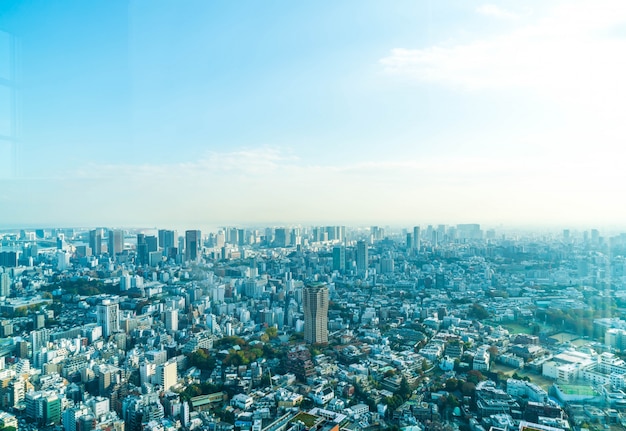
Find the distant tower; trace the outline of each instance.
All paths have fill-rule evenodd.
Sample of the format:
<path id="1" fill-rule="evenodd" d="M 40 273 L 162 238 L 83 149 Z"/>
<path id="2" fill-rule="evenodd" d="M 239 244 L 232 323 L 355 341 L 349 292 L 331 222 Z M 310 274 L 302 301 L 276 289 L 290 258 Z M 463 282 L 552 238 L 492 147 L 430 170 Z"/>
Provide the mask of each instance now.
<path id="1" fill-rule="evenodd" d="M 158 237 L 159 247 L 163 249 L 165 255 L 170 257 L 170 250 L 176 247 L 175 239 L 176 239 L 175 231 L 171 230 L 158 230 Z"/>
<path id="2" fill-rule="evenodd" d="M 303 288 L 304 327 L 304 341 L 310 344 L 319 343 L 328 343 L 328 316 L 329 294 L 328 288 L 323 284 L 318 284 Z"/>
<path id="3" fill-rule="evenodd" d="M 368 264 L 368 247 L 366 242 L 362 240 L 357 242 L 356 254 L 357 272 L 359 273 L 363 273 L 367 270 Z"/>
<path id="4" fill-rule="evenodd" d="M 96 229 L 89 231 L 89 245 L 91 249 L 94 256 L 98 256 L 102 254 L 102 229 Z"/>
<path id="5" fill-rule="evenodd" d="M 138 265 L 145 265 L 149 263 L 148 260 L 149 260 L 148 245 L 146 241 L 146 235 L 140 232 L 137 236 L 136 255 Z"/>
<path id="6" fill-rule="evenodd" d="M 416 225 L 413 229 L 413 234 L 412 238 L 413 240 L 412 249 L 418 251 L 419 251 L 420 247 L 420 227 Z"/>
<path id="7" fill-rule="evenodd" d="M 109 256 L 115 256 L 123 251 L 124 239 L 124 234 L 122 230 L 117 229 L 113 230 L 109 230 L 108 245 L 108 252 Z"/>
<path id="8" fill-rule="evenodd" d="M 287 240 L 288 236 L 288 229 L 284 228 L 276 228 L 274 232 L 274 246 L 279 247 L 286 247 L 288 244 Z"/>
<path id="9" fill-rule="evenodd" d="M 197 261 L 200 255 L 201 245 L 201 230 L 187 230 L 185 233 L 185 259 L 188 261 Z"/>
<path id="10" fill-rule="evenodd" d="M 345 263 L 346 259 L 345 254 L 345 247 L 341 245 L 333 247 L 333 270 L 343 272 L 345 269 Z"/>

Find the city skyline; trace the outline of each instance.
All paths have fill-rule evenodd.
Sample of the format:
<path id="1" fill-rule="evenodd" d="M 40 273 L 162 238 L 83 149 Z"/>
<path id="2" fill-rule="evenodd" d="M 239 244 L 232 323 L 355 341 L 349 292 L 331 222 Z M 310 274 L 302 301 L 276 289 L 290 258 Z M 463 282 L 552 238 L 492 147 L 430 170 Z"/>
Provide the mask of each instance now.
<path id="1" fill-rule="evenodd" d="M 526 2 L 397 2 L 392 6 L 373 1 L 330 4 L 245 3 L 236 5 L 189 1 L 183 6 L 162 2 L 63 2 L 60 8 L 37 0 L 4 2 L 0 9 L 0 56 L 17 60 L 18 105 L 3 81 L 0 90 L 0 138 L 18 131 L 19 157 L 15 158 L 8 140 L 0 140 L 0 226 L 157 226 L 207 230 L 204 226 L 305 224 L 392 225 L 479 223 L 486 226 L 622 227 L 626 205 L 620 198 L 626 176 L 620 163 L 624 90 L 622 83 L 626 65 L 619 54 L 625 47 L 626 5 L 618 1 Z M 0 79 L 14 82 L 10 62 L 0 62 Z M 12 56 L 14 38 L 20 55 Z"/>

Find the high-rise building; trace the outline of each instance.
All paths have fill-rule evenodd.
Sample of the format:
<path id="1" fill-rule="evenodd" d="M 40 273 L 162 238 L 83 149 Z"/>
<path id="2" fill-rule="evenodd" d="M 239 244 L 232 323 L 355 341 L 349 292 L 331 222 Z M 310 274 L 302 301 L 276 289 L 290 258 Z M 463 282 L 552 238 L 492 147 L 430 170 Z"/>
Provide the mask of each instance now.
<path id="1" fill-rule="evenodd" d="M 333 270 L 338 271 L 345 271 L 345 263 L 346 259 L 345 252 L 345 247 L 341 245 L 333 247 Z"/>
<path id="2" fill-rule="evenodd" d="M 116 229 L 112 230 L 109 230 L 108 237 L 108 254 L 111 256 L 115 256 L 123 251 L 124 241 L 124 234 L 123 230 Z"/>
<path id="3" fill-rule="evenodd" d="M 102 229 L 95 229 L 90 231 L 89 232 L 89 246 L 91 249 L 93 255 L 98 256 L 102 254 Z"/>
<path id="4" fill-rule="evenodd" d="M 411 246 L 413 250 L 419 251 L 420 247 L 420 227 L 416 225 L 413 229 L 413 233 L 412 238 L 413 242 Z"/>
<path id="5" fill-rule="evenodd" d="M 147 245 L 145 233 L 138 233 L 137 236 L 136 257 L 138 265 L 147 265 L 149 262 L 148 243 Z"/>
<path id="6" fill-rule="evenodd" d="M 80 417 L 87 416 L 90 412 L 89 408 L 84 405 L 78 405 L 80 406 L 71 407 L 65 410 L 62 415 L 63 419 L 64 431 L 77 431 L 77 422 Z"/>
<path id="7" fill-rule="evenodd" d="M 368 264 L 368 246 L 366 242 L 362 240 L 357 241 L 356 253 L 357 273 L 363 273 L 367 270 Z"/>
<path id="8" fill-rule="evenodd" d="M 200 257 L 201 245 L 201 230 L 187 230 L 185 233 L 185 259 L 188 261 L 196 261 Z"/>
<path id="9" fill-rule="evenodd" d="M 7 297 L 10 295 L 10 291 L 11 281 L 9 274 L 5 272 L 1 273 L 0 274 L 0 296 Z"/>
<path id="10" fill-rule="evenodd" d="M 173 358 L 163 364 L 156 366 L 156 381 L 161 387 L 163 391 L 167 391 L 171 389 L 177 382 L 178 377 L 177 372 L 177 364 L 176 359 Z"/>
<path id="11" fill-rule="evenodd" d="M 274 246 L 279 247 L 286 247 L 288 244 L 287 237 L 288 239 L 288 229 L 286 228 L 276 228 L 274 232 Z"/>
<path id="12" fill-rule="evenodd" d="M 158 244 L 158 240 L 157 236 L 151 235 L 152 236 L 147 236 L 145 237 L 145 241 L 147 245 L 147 248 L 148 252 L 152 252 L 157 251 L 159 247 Z"/>
<path id="13" fill-rule="evenodd" d="M 304 326 L 304 341 L 312 344 L 317 343 L 328 343 L 328 319 L 329 291 L 325 284 L 317 284 L 308 286 L 303 289 Z"/>
<path id="14" fill-rule="evenodd" d="M 158 239 L 159 247 L 163 249 L 165 255 L 169 255 L 169 249 L 176 247 L 176 236 L 175 231 L 171 230 L 158 230 Z"/>
<path id="15" fill-rule="evenodd" d="M 42 426 L 46 426 L 60 423 L 61 417 L 61 400 L 56 393 L 50 392 L 32 391 L 25 395 L 26 409 L 27 416 L 35 420 L 38 425 Z"/>
<path id="16" fill-rule="evenodd" d="M 0 267 L 17 267 L 18 259 L 18 253 L 13 251 L 11 252 L 0 252 Z"/>
<path id="17" fill-rule="evenodd" d="M 108 337 L 112 334 L 120 331 L 119 304 L 105 298 L 97 307 L 97 322 L 102 327 L 103 336 Z"/>
<path id="18" fill-rule="evenodd" d="M 176 332 L 178 329 L 178 324 L 179 318 L 177 309 L 170 309 L 165 311 L 165 322 L 166 330 L 171 333 Z"/>
<path id="19" fill-rule="evenodd" d="M 31 344 L 32 348 L 33 356 L 38 352 L 44 347 L 46 347 L 50 339 L 50 331 L 44 327 L 43 329 L 31 331 Z"/>

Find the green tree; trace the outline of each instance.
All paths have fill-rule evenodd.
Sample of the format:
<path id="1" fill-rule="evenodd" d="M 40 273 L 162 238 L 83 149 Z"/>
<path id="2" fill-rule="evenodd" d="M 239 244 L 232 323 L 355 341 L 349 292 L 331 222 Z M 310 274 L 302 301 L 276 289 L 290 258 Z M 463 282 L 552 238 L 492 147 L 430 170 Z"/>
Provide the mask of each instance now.
<path id="1" fill-rule="evenodd" d="M 449 392 L 452 392 L 458 389 L 459 381 L 455 378 L 449 378 L 445 383 L 445 390 Z"/>
<path id="2" fill-rule="evenodd" d="M 461 387 L 461 391 L 464 396 L 473 396 L 475 393 L 476 389 L 476 385 L 471 382 L 467 381 L 462 383 Z"/>
<path id="3" fill-rule="evenodd" d="M 486 378 L 479 370 L 470 370 L 468 373 L 467 381 L 476 384 L 487 379 Z"/>
<path id="4" fill-rule="evenodd" d="M 404 400 L 408 399 L 412 393 L 412 390 L 408 383 L 407 379 L 404 377 L 402 377 L 400 387 L 398 391 L 398 395 Z"/>
<path id="5" fill-rule="evenodd" d="M 468 315 L 479 320 L 483 320 L 489 318 L 489 313 L 484 306 L 481 305 L 477 303 L 475 303 L 471 305 Z"/>
<path id="6" fill-rule="evenodd" d="M 271 339 L 277 338 L 278 334 L 278 330 L 276 327 L 272 326 L 265 328 L 265 334 L 267 334 L 270 340 Z"/>

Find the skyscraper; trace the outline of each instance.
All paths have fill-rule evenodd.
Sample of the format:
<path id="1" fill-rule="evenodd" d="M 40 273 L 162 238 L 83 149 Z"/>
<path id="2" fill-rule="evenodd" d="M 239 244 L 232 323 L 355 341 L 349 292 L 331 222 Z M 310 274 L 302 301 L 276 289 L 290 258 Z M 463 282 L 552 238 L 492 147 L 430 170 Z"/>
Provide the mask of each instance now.
<path id="1" fill-rule="evenodd" d="M 149 263 L 149 258 L 148 245 L 146 241 L 146 235 L 140 232 L 137 236 L 137 240 L 136 253 L 137 263 L 140 265 L 145 265 Z"/>
<path id="2" fill-rule="evenodd" d="M 158 237 L 159 247 L 163 249 L 165 255 L 169 255 L 169 249 L 176 247 L 175 235 L 175 231 L 171 230 L 158 230 Z"/>
<path id="3" fill-rule="evenodd" d="M 89 232 L 89 246 L 91 249 L 93 255 L 98 256 L 102 254 L 102 229 L 95 229 L 90 231 Z"/>
<path id="4" fill-rule="evenodd" d="M 345 271 L 345 247 L 341 245 L 333 246 L 333 270 L 338 271 Z"/>
<path id="5" fill-rule="evenodd" d="M 165 311 L 165 324 L 167 332 L 173 333 L 177 331 L 178 329 L 179 318 L 178 313 L 178 309 L 169 309 Z"/>
<path id="6" fill-rule="evenodd" d="M 420 227 L 416 225 L 413 229 L 413 235 L 412 237 L 413 243 L 411 248 L 417 251 L 419 251 L 420 245 Z"/>
<path id="7" fill-rule="evenodd" d="M 357 272 L 359 273 L 363 273 L 367 270 L 368 264 L 368 248 L 367 244 L 363 239 L 357 242 L 356 254 Z"/>
<path id="8" fill-rule="evenodd" d="M 309 285 L 303 289 L 304 326 L 304 341 L 311 344 L 318 343 L 328 343 L 328 316 L 329 294 L 328 288 L 323 284 Z"/>
<path id="9" fill-rule="evenodd" d="M 108 243 L 108 252 L 109 256 L 115 256 L 123 251 L 124 241 L 124 231 L 117 229 L 109 230 Z"/>
<path id="10" fill-rule="evenodd" d="M 188 261 L 196 261 L 200 255 L 201 245 L 201 230 L 187 230 L 185 233 L 185 259 Z"/>
<path id="11" fill-rule="evenodd" d="M 274 246 L 279 247 L 285 247 L 289 244 L 287 242 L 288 234 L 288 229 L 286 228 L 276 228 L 274 232 Z"/>

